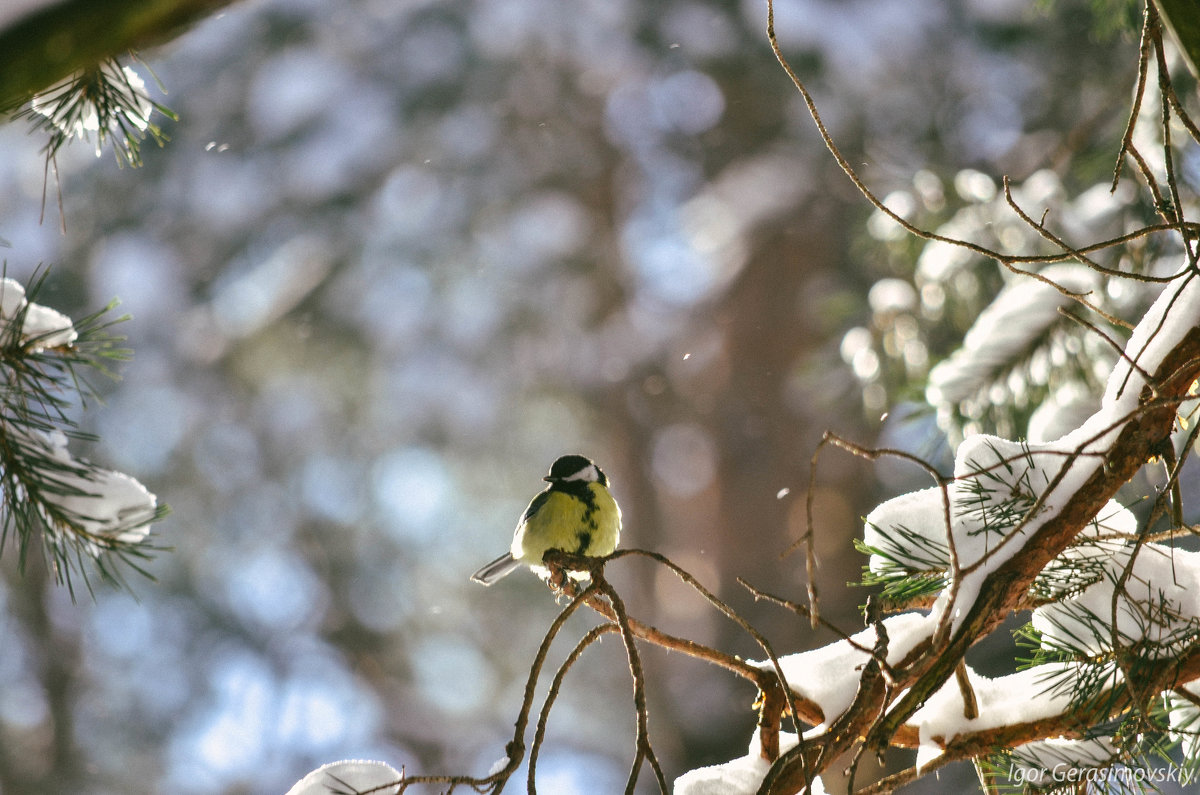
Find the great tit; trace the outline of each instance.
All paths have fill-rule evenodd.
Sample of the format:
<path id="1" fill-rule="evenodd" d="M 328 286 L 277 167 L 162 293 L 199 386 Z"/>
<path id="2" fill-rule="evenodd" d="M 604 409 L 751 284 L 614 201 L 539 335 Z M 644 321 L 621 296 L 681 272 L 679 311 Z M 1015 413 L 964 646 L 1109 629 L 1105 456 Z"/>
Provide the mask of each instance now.
<path id="1" fill-rule="evenodd" d="M 551 485 L 533 498 L 517 526 L 510 551 L 475 572 L 470 579 L 484 585 L 490 585 L 524 564 L 543 572 L 542 559 L 548 549 L 557 549 L 574 554 L 595 557 L 609 555 L 617 548 L 621 526 L 621 514 L 619 506 L 609 491 L 607 477 L 593 461 L 581 455 L 566 455 L 557 459 L 544 479 Z"/>

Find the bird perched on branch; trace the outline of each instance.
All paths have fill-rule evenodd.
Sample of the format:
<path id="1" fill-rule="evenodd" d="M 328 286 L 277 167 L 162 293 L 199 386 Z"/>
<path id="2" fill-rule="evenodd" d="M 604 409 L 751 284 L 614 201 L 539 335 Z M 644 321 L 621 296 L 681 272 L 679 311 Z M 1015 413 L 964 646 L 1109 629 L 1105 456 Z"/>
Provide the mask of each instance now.
<path id="1" fill-rule="evenodd" d="M 542 569 L 542 560 L 546 550 L 555 549 L 577 555 L 600 557 L 611 554 L 617 547 L 621 526 L 621 515 L 619 506 L 609 491 L 607 477 L 593 461 L 581 455 L 567 455 L 556 459 L 544 480 L 551 485 L 532 499 L 517 527 L 510 551 L 480 569 L 471 576 L 472 580 L 484 585 L 490 585 L 524 564 L 536 569 Z"/>

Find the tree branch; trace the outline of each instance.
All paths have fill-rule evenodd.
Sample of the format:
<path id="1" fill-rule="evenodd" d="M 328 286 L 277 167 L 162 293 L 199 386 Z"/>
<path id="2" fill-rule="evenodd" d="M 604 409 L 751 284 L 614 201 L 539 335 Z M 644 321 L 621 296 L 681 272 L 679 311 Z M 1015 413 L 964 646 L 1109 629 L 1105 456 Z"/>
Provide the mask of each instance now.
<path id="1" fill-rule="evenodd" d="M 161 44 L 180 35 L 191 25 L 232 2 L 227 0 L 66 0 L 47 6 L 24 17 L 0 32 L 0 109 L 14 110 L 35 94 L 78 70 L 93 66 L 105 59 L 130 51 Z"/>
<path id="2" fill-rule="evenodd" d="M 1068 499 L 1056 515 L 1044 522 L 1022 546 L 1022 550 L 986 577 L 979 595 L 947 645 L 931 659 L 922 660 L 901 674 L 902 686 L 912 685 L 909 691 L 872 730 L 867 741 L 873 748 L 884 749 L 898 729 L 924 702 L 946 682 L 969 647 L 1001 623 L 1022 602 L 1029 585 L 1047 563 L 1071 542 L 1080 528 L 1085 526 L 1152 455 L 1161 441 L 1170 435 L 1177 407 L 1200 372 L 1200 329 L 1192 328 L 1163 361 L 1155 374 L 1157 400 L 1144 395 L 1142 409 L 1127 421 L 1104 461 Z"/>

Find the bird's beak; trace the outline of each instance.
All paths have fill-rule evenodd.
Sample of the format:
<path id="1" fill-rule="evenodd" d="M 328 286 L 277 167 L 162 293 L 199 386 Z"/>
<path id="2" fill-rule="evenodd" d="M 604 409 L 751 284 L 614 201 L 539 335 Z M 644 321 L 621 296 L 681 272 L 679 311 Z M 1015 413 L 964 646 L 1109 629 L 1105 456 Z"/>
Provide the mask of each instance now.
<path id="1" fill-rule="evenodd" d="M 544 481 L 554 483 L 552 482 L 556 482 L 557 479 L 553 477 L 549 476 L 545 476 L 543 479 Z"/>

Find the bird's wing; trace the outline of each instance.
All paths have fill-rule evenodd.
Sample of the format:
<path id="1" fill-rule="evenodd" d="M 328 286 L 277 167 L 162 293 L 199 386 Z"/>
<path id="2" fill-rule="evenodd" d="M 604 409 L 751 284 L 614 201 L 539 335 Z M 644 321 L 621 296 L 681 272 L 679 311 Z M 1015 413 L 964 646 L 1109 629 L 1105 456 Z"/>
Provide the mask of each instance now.
<path id="1" fill-rule="evenodd" d="M 522 525 L 526 522 L 545 505 L 550 496 L 551 492 L 548 488 L 536 495 L 530 503 L 521 519 Z"/>

